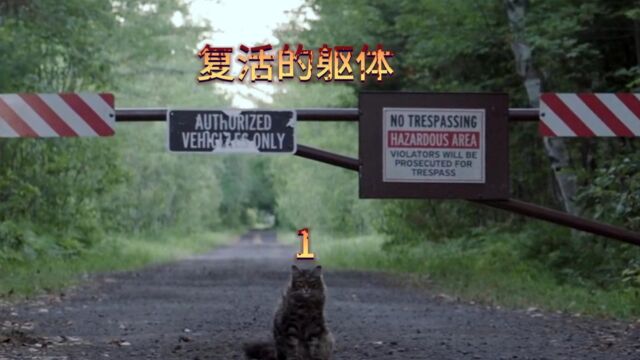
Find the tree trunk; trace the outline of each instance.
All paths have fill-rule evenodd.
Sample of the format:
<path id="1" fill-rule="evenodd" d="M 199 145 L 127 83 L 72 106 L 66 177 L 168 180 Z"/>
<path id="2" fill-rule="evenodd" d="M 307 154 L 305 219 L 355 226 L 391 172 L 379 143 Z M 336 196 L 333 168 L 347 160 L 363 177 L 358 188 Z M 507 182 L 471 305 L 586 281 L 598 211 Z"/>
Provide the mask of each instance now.
<path id="1" fill-rule="evenodd" d="M 539 107 L 539 99 L 542 89 L 542 79 L 533 64 L 531 48 L 525 41 L 525 17 L 528 6 L 528 0 L 505 0 L 505 6 L 512 34 L 512 41 L 511 46 L 515 59 L 517 73 L 522 77 L 531 107 Z M 550 160 L 551 166 L 558 189 L 556 193 L 559 200 L 563 205 L 566 212 L 577 215 L 578 211 L 573 201 L 576 191 L 576 175 L 569 171 L 570 157 L 564 138 L 544 137 L 543 141 L 546 153 Z"/>

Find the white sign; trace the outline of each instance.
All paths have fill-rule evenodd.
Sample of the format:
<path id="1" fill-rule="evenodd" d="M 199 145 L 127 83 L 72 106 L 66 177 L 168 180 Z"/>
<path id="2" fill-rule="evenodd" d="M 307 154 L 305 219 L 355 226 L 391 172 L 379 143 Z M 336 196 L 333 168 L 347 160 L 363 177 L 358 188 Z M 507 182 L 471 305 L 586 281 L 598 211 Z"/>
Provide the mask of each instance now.
<path id="1" fill-rule="evenodd" d="M 485 183 L 485 109 L 396 108 L 383 108 L 383 182 L 455 183 Z"/>

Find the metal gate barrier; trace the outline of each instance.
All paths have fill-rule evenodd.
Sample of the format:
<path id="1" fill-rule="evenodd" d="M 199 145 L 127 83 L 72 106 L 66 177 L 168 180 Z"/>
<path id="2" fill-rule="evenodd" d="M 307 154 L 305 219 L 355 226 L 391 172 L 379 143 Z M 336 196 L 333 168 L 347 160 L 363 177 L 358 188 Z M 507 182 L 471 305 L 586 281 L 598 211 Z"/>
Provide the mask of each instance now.
<path id="1" fill-rule="evenodd" d="M 469 199 L 468 201 L 496 208 L 568 227 L 618 240 L 635 245 L 640 246 L 640 233 L 618 227 L 534 204 L 509 198 L 504 200 L 484 199 Z M 359 122 L 361 118 L 361 110 L 357 108 L 304 108 L 306 109 L 295 109 L 298 121 L 339 122 Z M 299 144 L 294 155 L 350 170 L 360 172 L 362 160 Z M 168 108 L 127 108 L 116 110 L 116 122 L 143 122 L 166 121 Z M 540 118 L 539 109 L 529 108 L 509 108 L 508 113 L 508 122 L 538 122 Z"/>

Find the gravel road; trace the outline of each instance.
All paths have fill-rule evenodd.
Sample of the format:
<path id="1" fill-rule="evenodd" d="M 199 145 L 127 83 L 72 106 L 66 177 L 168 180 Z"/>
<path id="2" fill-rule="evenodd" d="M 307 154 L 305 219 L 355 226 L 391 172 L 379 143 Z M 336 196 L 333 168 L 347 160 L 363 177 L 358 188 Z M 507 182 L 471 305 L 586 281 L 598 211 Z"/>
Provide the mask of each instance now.
<path id="1" fill-rule="evenodd" d="M 242 359 L 241 344 L 249 339 L 268 339 L 271 320 L 281 291 L 287 279 L 296 249 L 276 242 L 275 232 L 253 230 L 232 244 L 206 254 L 138 271 L 102 275 L 94 277 L 63 295 L 50 295 L 18 304 L 0 303 L 0 359 L 84 360 L 95 359 Z M 640 359 L 640 324 L 606 321 L 539 311 L 535 309 L 509 310 L 466 303 L 424 288 L 417 288 L 389 275 L 365 272 L 337 271 L 325 267 L 325 278 L 328 288 L 327 316 L 329 325 L 336 338 L 335 359 L 381 360 L 402 359 Z"/>

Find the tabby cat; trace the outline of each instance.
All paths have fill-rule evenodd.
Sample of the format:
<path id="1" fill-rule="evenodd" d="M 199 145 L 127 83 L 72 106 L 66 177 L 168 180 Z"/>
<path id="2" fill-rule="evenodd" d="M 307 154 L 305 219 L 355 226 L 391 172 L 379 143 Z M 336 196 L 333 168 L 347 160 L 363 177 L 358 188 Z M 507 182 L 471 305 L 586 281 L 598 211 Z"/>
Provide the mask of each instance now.
<path id="1" fill-rule="evenodd" d="M 274 318 L 273 329 L 274 343 L 255 343 L 245 345 L 244 350 L 248 359 L 267 360 L 330 360 L 333 349 L 334 340 L 326 325 L 324 317 L 325 287 L 320 266 L 310 269 L 300 269 L 293 264 L 292 269 L 291 280 L 283 296 Z"/>

